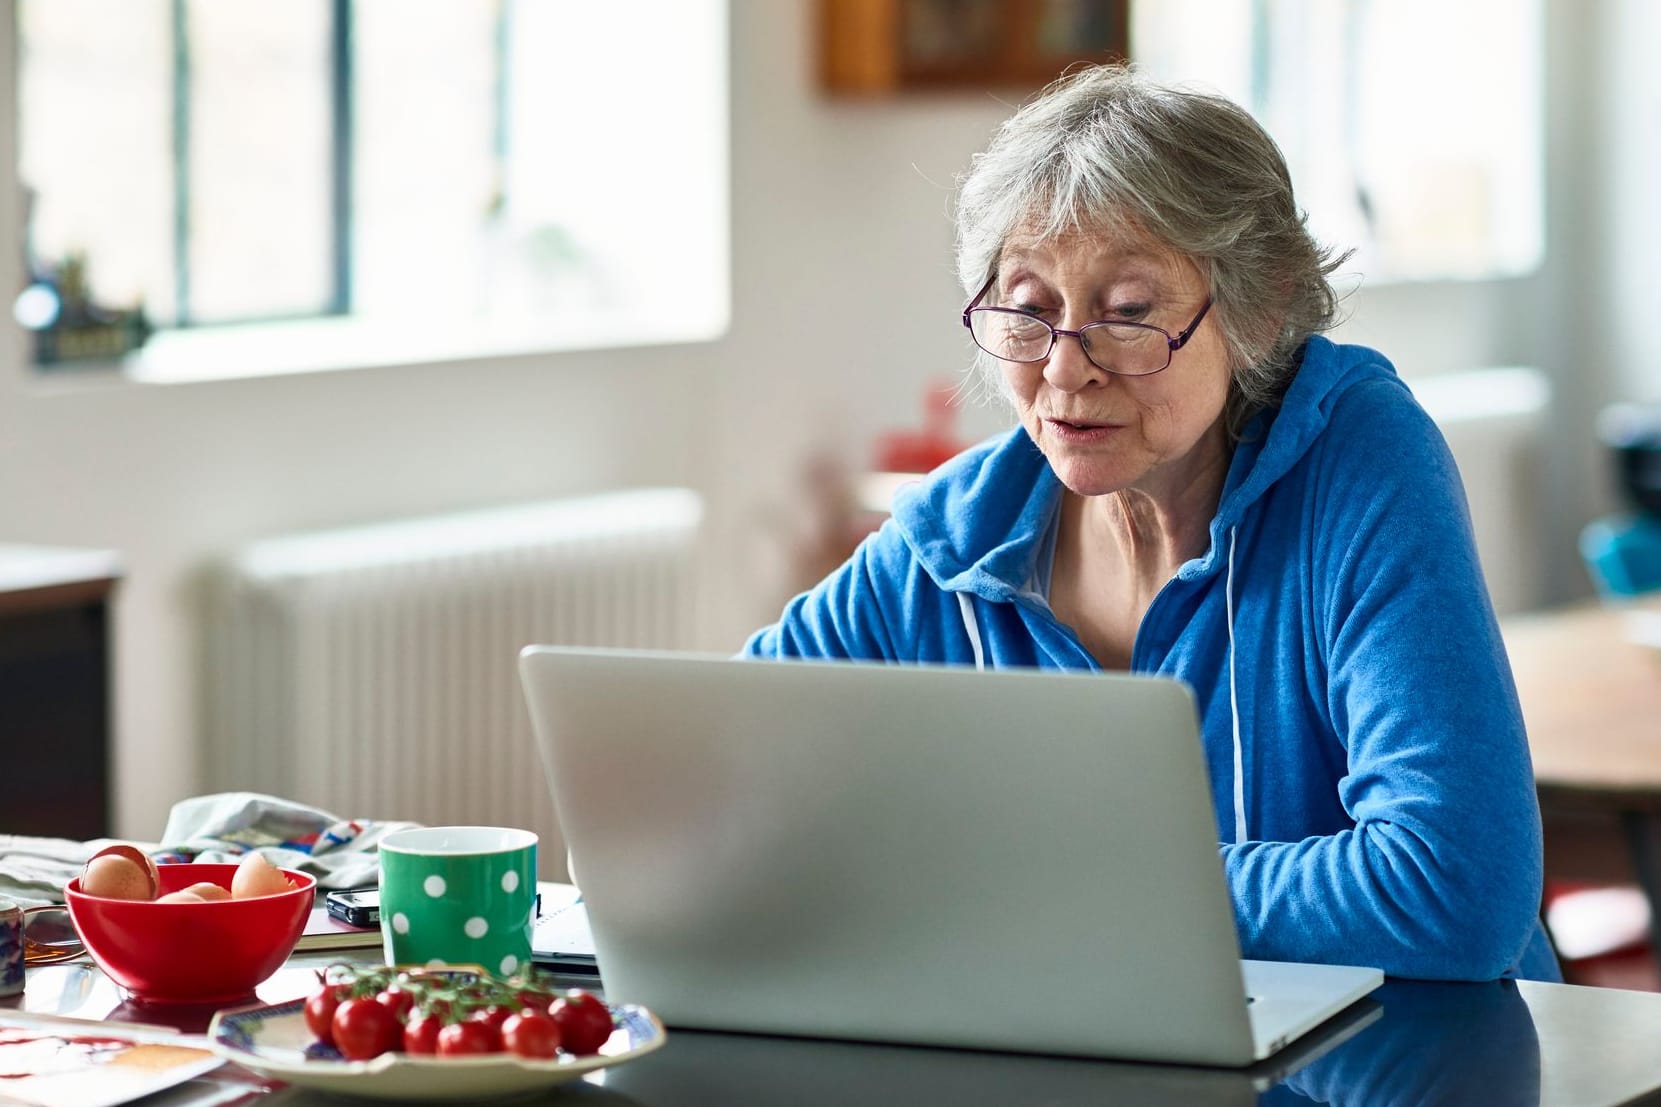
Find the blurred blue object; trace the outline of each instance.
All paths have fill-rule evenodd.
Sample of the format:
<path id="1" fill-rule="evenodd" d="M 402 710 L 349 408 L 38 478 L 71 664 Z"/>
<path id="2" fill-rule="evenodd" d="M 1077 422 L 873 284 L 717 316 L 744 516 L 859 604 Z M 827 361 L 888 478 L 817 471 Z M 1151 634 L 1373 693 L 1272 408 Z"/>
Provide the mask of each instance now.
<path id="1" fill-rule="evenodd" d="M 1580 550 L 1594 584 L 1605 598 L 1630 597 L 1661 589 L 1661 516 L 1641 512 L 1637 514 L 1608 516 L 1594 520 L 1583 529 L 1580 538 Z"/>

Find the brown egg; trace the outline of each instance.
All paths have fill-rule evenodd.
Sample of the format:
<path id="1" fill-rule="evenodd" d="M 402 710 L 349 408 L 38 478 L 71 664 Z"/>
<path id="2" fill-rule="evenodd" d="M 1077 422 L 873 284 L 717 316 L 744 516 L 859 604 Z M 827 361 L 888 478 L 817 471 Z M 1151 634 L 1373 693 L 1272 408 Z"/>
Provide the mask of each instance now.
<path id="1" fill-rule="evenodd" d="M 85 894 L 105 898 L 132 900 L 149 900 L 154 897 L 157 887 L 151 873 L 131 858 L 117 854 L 106 853 L 95 856 L 88 861 L 81 874 L 80 887 Z"/>
<path id="2" fill-rule="evenodd" d="M 156 899 L 155 903 L 202 903 L 207 901 L 201 896 L 188 888 L 165 894 Z"/>
<path id="3" fill-rule="evenodd" d="M 190 894 L 203 901 L 210 902 L 232 899 L 232 893 L 221 885 L 207 881 L 202 881 L 188 886 L 180 891 Z"/>
<path id="4" fill-rule="evenodd" d="M 239 865 L 231 880 L 231 894 L 233 898 L 242 899 L 290 891 L 293 886 L 288 878 L 282 871 L 259 854 L 249 854 Z"/>
<path id="5" fill-rule="evenodd" d="M 160 880 L 155 863 L 141 848 L 125 843 L 115 843 L 99 849 L 88 862 L 88 867 L 96 860 L 106 857 L 118 857 L 126 859 L 143 871 L 147 884 L 147 890 L 140 894 L 121 896 L 116 898 L 145 899 L 153 899 L 160 890 Z M 82 889 L 90 894 L 101 894 L 92 891 L 85 886 L 84 871 Z"/>

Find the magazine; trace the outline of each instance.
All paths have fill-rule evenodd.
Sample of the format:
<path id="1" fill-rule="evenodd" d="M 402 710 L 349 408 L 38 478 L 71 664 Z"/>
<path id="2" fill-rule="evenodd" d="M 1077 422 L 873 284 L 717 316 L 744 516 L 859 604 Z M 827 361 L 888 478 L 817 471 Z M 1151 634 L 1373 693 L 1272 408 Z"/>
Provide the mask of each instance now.
<path id="1" fill-rule="evenodd" d="M 154 1034 L 91 1023 L 9 1025 L 0 1012 L 0 1102 L 24 1104 L 34 1107 L 111 1107 L 194 1080 L 224 1064 L 198 1036 Z M 214 1094 L 218 1089 L 206 1089 L 208 1102 L 222 1103 L 259 1089 L 245 1087 L 228 1089 L 236 1094 Z"/>

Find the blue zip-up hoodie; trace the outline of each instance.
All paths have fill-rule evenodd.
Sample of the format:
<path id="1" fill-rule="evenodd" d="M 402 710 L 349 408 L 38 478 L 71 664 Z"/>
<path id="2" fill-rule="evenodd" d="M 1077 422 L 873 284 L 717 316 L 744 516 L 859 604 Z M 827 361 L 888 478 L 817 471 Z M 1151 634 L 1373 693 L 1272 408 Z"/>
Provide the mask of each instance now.
<path id="1" fill-rule="evenodd" d="M 1234 451 L 1205 555 L 1182 565 L 1149 605 L 1135 640 L 1131 670 L 1181 678 L 1196 693 L 1221 845 L 1244 957 L 1369 965 L 1398 976 L 1469 981 L 1511 976 L 1557 981 L 1561 976 L 1538 916 L 1542 884 L 1542 835 L 1524 727 L 1507 659 L 1480 569 L 1460 478 L 1441 434 L 1381 354 L 1314 337 L 1279 409 L 1257 416 Z M 748 656 L 840 658 L 1071 669 L 1100 668 L 1071 629 L 1054 617 L 1044 595 L 1062 486 L 1024 430 L 1017 429 L 966 451 L 896 497 L 893 515 L 836 573 L 788 604 L 780 622 L 757 633 L 744 647 Z"/>

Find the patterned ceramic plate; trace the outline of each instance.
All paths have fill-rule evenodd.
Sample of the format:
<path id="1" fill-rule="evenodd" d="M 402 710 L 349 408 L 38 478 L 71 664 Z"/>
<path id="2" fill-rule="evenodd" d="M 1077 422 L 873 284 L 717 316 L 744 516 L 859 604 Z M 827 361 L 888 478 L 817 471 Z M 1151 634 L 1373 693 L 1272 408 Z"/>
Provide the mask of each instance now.
<path id="1" fill-rule="evenodd" d="M 304 1022 L 302 999 L 275 1005 L 258 1005 L 216 1013 L 206 1034 L 213 1049 L 221 1057 L 267 1077 L 303 1087 L 358 1096 L 393 1099 L 470 1100 L 525 1093 L 573 1080 L 588 1072 L 625 1062 L 655 1050 L 667 1040 L 664 1026 L 650 1011 L 632 1004 L 612 1008 L 617 1029 L 599 1054 L 543 1061 L 518 1058 L 510 1054 L 441 1058 L 389 1053 L 368 1061 L 348 1061 L 314 1039 Z"/>

